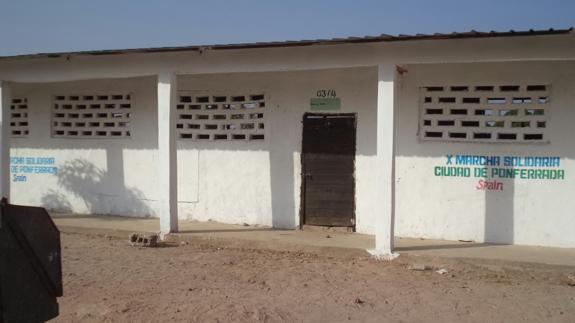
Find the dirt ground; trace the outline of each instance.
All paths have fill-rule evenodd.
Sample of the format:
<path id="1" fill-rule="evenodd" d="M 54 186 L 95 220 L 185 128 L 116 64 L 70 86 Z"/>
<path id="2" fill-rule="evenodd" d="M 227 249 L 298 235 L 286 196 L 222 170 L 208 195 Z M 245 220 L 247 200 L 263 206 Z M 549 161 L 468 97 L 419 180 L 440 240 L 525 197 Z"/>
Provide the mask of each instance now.
<path id="1" fill-rule="evenodd" d="M 438 259 L 402 256 L 393 262 L 381 262 L 362 256 L 256 249 L 231 242 L 212 240 L 173 243 L 160 248 L 138 248 L 129 246 L 127 240 L 102 234 L 62 233 L 63 257 L 64 297 L 59 299 L 61 314 L 54 322 L 325 322 L 355 321 L 362 322 L 575 322 L 575 287 L 568 286 L 567 277 L 575 268 L 502 263 L 478 263 L 470 260 Z M 430 265 L 432 270 L 412 270 Z M 448 273 L 438 274 L 437 269 L 446 269 Z"/>

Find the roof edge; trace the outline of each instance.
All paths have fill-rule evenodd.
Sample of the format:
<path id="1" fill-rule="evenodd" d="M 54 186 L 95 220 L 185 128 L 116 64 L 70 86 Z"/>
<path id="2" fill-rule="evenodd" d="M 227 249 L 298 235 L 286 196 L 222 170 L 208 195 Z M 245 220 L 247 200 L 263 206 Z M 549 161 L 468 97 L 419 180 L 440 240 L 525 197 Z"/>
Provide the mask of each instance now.
<path id="1" fill-rule="evenodd" d="M 502 32 L 491 31 L 487 32 L 483 32 L 472 30 L 468 32 L 439 33 L 431 34 L 399 35 L 395 36 L 386 34 L 382 34 L 378 36 L 371 36 L 340 38 L 288 41 L 264 42 L 229 44 L 159 47 L 124 49 L 95 50 L 28 54 L 4 56 L 0 56 L 0 61 L 7 60 L 13 60 L 47 58 L 58 58 L 72 56 L 99 56 L 125 54 L 146 53 L 156 53 L 213 50 L 251 49 L 258 48 L 299 47 L 321 45 L 332 45 L 362 43 L 387 42 L 428 40 L 439 40 L 481 38 L 532 36 L 560 35 L 573 33 L 574 27 L 562 29 L 555 29 L 516 31 L 513 30 Z"/>

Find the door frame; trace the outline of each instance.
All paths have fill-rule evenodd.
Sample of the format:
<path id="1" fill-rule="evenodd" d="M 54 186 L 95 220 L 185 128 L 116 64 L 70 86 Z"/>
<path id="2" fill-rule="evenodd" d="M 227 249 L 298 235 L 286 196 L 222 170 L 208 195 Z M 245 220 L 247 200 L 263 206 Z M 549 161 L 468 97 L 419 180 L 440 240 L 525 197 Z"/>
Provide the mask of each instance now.
<path id="1" fill-rule="evenodd" d="M 352 232 L 356 232 L 356 227 L 357 223 L 356 218 L 356 182 L 355 178 L 356 174 L 355 162 L 357 155 L 357 113 L 325 113 L 305 112 L 302 117 L 301 123 L 302 123 L 301 135 L 300 168 L 301 187 L 300 188 L 300 206 L 299 229 L 302 230 L 305 223 L 305 215 L 306 177 L 305 160 L 303 157 L 304 152 L 303 151 L 305 119 L 309 116 L 332 116 L 353 117 L 354 121 L 355 141 L 354 167 L 353 172 L 354 197 L 353 202 L 353 213 L 352 217 L 353 221 Z"/>

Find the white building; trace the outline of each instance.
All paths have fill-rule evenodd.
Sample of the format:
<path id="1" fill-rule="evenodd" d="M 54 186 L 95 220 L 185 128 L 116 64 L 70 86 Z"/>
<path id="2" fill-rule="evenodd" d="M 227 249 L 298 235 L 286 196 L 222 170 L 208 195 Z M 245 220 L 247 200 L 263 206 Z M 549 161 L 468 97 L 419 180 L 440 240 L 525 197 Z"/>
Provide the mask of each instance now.
<path id="1" fill-rule="evenodd" d="M 374 37 L 327 40 L 27 55 L 0 58 L 2 151 L 0 192 L 15 204 L 40 205 L 57 211 L 160 217 L 162 232 L 177 231 L 177 218 L 268 225 L 280 228 L 296 228 L 303 224 L 349 226 L 361 233 L 376 234 L 378 252 L 390 253 L 393 235 L 411 237 L 566 247 L 575 247 L 575 176 L 575 33 L 570 30 L 541 31 Z"/>

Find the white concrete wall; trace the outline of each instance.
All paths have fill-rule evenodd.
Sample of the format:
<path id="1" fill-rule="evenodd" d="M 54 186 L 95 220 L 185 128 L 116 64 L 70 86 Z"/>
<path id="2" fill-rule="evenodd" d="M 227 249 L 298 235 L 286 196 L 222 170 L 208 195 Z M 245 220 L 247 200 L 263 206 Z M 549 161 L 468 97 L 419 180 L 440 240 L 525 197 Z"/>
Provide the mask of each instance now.
<path id="1" fill-rule="evenodd" d="M 396 187 L 397 191 L 396 234 L 402 236 L 456 240 L 460 239 L 506 243 L 568 247 L 575 247 L 575 235 L 572 231 L 575 226 L 575 175 L 575 143 L 573 135 L 573 126 L 575 119 L 575 63 L 562 62 L 548 63 L 525 62 L 521 63 L 466 64 L 450 65 L 411 65 L 407 67 L 408 73 L 399 78 L 397 104 L 397 138 Z M 417 133 L 419 116 L 418 93 L 420 86 L 441 85 L 494 84 L 551 84 L 550 118 L 548 122 L 549 144 L 529 144 L 513 143 L 505 144 L 426 142 L 420 140 Z M 513 156 L 561 156 L 561 167 L 566 173 L 566 180 L 500 179 L 504 186 L 503 191 L 482 191 L 475 188 L 479 178 L 435 177 L 433 171 L 435 166 L 445 165 L 447 154 Z"/>
<path id="2" fill-rule="evenodd" d="M 39 205 L 66 212 L 150 216 L 155 216 L 157 212 L 158 179 L 156 175 L 157 163 L 157 130 L 155 78 L 146 78 L 82 81 L 63 83 L 35 84 L 14 84 L 13 97 L 26 97 L 28 101 L 30 132 L 29 138 L 11 138 L 11 157 L 42 157 L 55 158 L 55 165 L 58 169 L 58 175 L 44 174 L 19 174 L 27 176 L 25 182 L 11 180 L 11 201 L 16 204 Z M 71 94 L 108 94 L 111 93 L 131 93 L 133 106 L 132 111 L 132 138 L 79 139 L 52 138 L 51 128 L 53 96 Z"/>
<path id="3" fill-rule="evenodd" d="M 357 205 L 357 227 L 359 232 L 373 232 L 373 201 L 378 200 L 371 191 L 373 176 L 369 173 L 374 166 L 373 156 L 375 152 L 375 117 L 377 74 L 377 68 L 348 69 L 274 73 L 249 73 L 191 76 L 179 76 L 178 90 L 214 91 L 233 94 L 264 93 L 267 99 L 264 111 L 266 131 L 264 141 L 226 142 L 178 140 L 178 189 L 180 218 L 238 223 L 271 225 L 289 229 L 299 225 L 300 191 L 300 156 L 303 113 L 310 111 L 310 99 L 316 96 L 317 89 L 334 89 L 341 100 L 341 112 L 358 112 L 356 175 Z M 60 175 L 28 174 L 26 182 L 12 182 L 12 201 L 19 204 L 42 205 L 52 209 L 80 213 L 113 214 L 137 216 L 157 216 L 158 192 L 157 161 L 157 130 L 155 77 L 146 78 L 39 84 L 20 84 L 15 86 L 14 95 L 27 97 L 29 102 L 31 133 L 29 138 L 12 138 L 11 157 L 54 157 Z M 133 93 L 132 139 L 51 139 L 50 125 L 52 97 L 56 94 L 78 94 L 105 93 L 109 91 Z"/>
<path id="4" fill-rule="evenodd" d="M 570 247 L 575 246 L 575 236 L 568 231 L 575 225 L 575 203 L 571 197 L 575 184 L 571 176 L 575 147 L 569 135 L 574 114 L 575 63 L 565 62 L 409 65 L 407 74 L 398 77 L 396 89 L 397 152 L 396 173 L 396 235 L 401 236 Z M 178 141 L 178 189 L 180 218 L 269 225 L 291 229 L 299 224 L 301 123 L 303 113 L 309 111 L 309 100 L 320 89 L 335 89 L 342 102 L 342 112 L 358 112 L 356 175 L 356 215 L 358 232 L 374 233 L 375 206 L 379 199 L 372 191 L 375 147 L 376 67 L 298 72 L 222 74 L 179 77 L 178 90 L 217 91 L 227 93 L 263 92 L 268 98 L 265 112 L 266 140 L 259 142 L 212 142 Z M 12 157 L 54 157 L 61 175 L 28 174 L 26 182 L 11 182 L 12 201 L 19 204 L 40 205 L 63 211 L 157 217 L 158 182 L 157 173 L 157 134 L 155 77 L 131 79 L 85 81 L 65 83 L 13 85 L 14 96 L 27 97 L 29 101 L 31 133 L 27 139 L 11 138 Z M 419 87 L 440 84 L 518 83 L 551 84 L 551 117 L 549 124 L 550 144 L 474 144 L 422 142 L 417 135 L 419 115 Z M 50 128 L 51 102 L 53 94 L 104 93 L 109 90 L 132 93 L 134 102 L 132 139 L 51 139 Z M 433 167 L 444 164 L 446 154 L 545 156 L 559 156 L 567 177 L 564 181 L 504 180 L 505 189 L 500 192 L 475 190 L 476 178 L 441 178 L 433 175 Z"/>
<path id="5" fill-rule="evenodd" d="M 310 101 L 319 89 L 334 89 L 341 100 L 342 108 L 339 112 L 358 112 L 358 133 L 356 166 L 357 208 L 357 227 L 360 232 L 372 232 L 372 201 L 376 198 L 369 190 L 371 177 L 369 171 L 374 166 L 373 159 L 375 144 L 375 117 L 377 74 L 376 68 L 348 69 L 274 73 L 250 73 L 192 76 L 182 76 L 178 82 L 179 90 L 212 91 L 229 94 L 264 93 L 267 99 L 264 113 L 266 132 L 264 141 L 240 142 L 202 142 L 179 140 L 178 145 L 178 158 L 180 217 L 202 220 L 210 219 L 223 222 L 272 225 L 276 227 L 291 228 L 299 225 L 301 170 L 300 156 L 302 137 L 302 120 L 304 112 L 310 112 Z"/>

